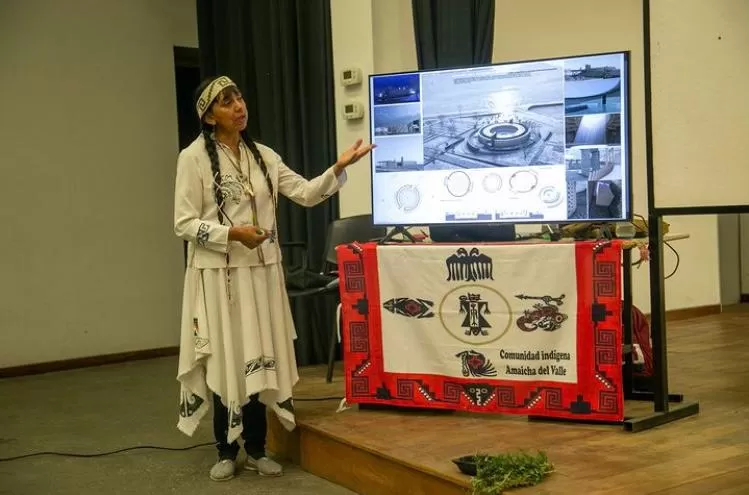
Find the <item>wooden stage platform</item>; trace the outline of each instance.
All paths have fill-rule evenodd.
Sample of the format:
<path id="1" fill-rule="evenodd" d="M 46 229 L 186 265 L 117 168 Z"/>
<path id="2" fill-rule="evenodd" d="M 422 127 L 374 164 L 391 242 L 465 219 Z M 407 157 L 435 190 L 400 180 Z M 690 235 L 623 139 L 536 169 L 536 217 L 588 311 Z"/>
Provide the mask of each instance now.
<path id="1" fill-rule="evenodd" d="M 669 377 L 671 391 L 685 394 L 687 400 L 699 400 L 701 411 L 699 415 L 639 433 L 626 433 L 621 427 L 528 421 L 523 416 L 361 410 L 357 407 L 336 413 L 340 400 L 307 401 L 303 399 L 343 396 L 343 378 L 339 372 L 331 384 L 324 383 L 325 367 L 305 368 L 295 394 L 299 426 L 291 435 L 273 422 L 269 448 L 310 472 L 364 495 L 397 494 L 470 494 L 470 478 L 459 472 L 450 459 L 479 451 L 493 453 L 523 450 L 545 450 L 556 470 L 542 485 L 511 492 L 521 494 L 749 494 L 749 310 L 736 306 L 717 315 L 669 323 Z M 651 411 L 651 403 L 627 403 L 626 416 L 643 415 Z"/>

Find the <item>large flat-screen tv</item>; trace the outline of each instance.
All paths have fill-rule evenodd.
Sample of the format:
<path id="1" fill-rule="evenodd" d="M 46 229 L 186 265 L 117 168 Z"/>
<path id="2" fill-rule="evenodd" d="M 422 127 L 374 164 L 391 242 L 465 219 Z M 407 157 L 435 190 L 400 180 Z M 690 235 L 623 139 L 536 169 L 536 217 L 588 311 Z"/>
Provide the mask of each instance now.
<path id="1" fill-rule="evenodd" d="M 559 223 L 631 220 L 631 180 L 629 118 L 628 51 L 447 69 L 371 75 L 369 79 L 370 140 L 378 146 L 372 152 L 372 201 L 373 223 L 382 226 Z"/>

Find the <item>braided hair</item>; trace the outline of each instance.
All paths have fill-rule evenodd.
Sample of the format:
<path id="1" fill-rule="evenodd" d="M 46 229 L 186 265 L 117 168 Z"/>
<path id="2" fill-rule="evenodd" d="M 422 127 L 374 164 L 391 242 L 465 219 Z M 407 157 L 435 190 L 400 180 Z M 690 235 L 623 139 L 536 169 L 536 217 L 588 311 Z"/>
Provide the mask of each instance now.
<path id="1" fill-rule="evenodd" d="M 221 189 L 221 178 L 216 141 L 213 135 L 213 126 L 204 123 L 201 127 L 207 153 L 209 157 L 211 165 L 211 170 L 213 177 L 213 188 L 214 196 L 218 209 L 218 215 L 219 223 L 223 223 L 223 210 L 224 196 Z"/>
<path id="2" fill-rule="evenodd" d="M 223 212 L 224 196 L 221 187 L 221 178 L 218 152 L 216 142 L 214 136 L 214 126 L 206 122 L 201 119 L 201 133 L 204 139 L 205 148 L 210 160 L 211 170 L 213 177 L 213 188 L 214 196 L 218 209 L 218 217 L 219 223 L 223 224 Z M 194 99 L 196 103 L 203 91 L 213 79 L 210 78 L 203 81 L 197 88 L 195 92 Z"/>
<path id="3" fill-rule="evenodd" d="M 246 129 L 241 132 L 242 138 L 247 145 L 255 160 L 259 165 L 264 176 L 270 193 L 271 199 L 275 205 L 275 195 L 273 185 L 268 172 L 267 166 L 254 140 L 249 137 Z"/>

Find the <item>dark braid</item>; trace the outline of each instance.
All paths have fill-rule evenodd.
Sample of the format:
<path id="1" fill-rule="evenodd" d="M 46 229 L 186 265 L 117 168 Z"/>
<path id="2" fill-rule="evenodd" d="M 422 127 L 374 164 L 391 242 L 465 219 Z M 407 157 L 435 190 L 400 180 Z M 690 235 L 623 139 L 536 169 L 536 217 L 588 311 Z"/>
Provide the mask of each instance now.
<path id="1" fill-rule="evenodd" d="M 202 134 L 204 138 L 206 150 L 210 160 L 213 177 L 213 185 L 214 195 L 218 208 L 218 215 L 219 223 L 223 223 L 223 195 L 221 189 L 221 178 L 219 160 L 216 143 L 213 136 L 213 126 L 202 122 Z"/>
<path id="2" fill-rule="evenodd" d="M 201 119 L 200 123 L 201 127 L 201 132 L 205 142 L 205 148 L 210 160 L 213 179 L 213 186 L 214 196 L 218 209 L 218 217 L 219 223 L 223 224 L 224 217 L 223 210 L 224 197 L 221 188 L 220 163 L 215 140 L 213 136 L 214 127 Z M 196 88 L 194 95 L 194 101 L 197 102 L 202 92 L 215 78 L 209 78 L 203 80 L 200 85 Z"/>
<path id="3" fill-rule="evenodd" d="M 267 166 L 264 161 L 262 156 L 255 142 L 250 138 L 249 138 L 246 130 L 241 133 L 244 140 L 251 152 L 255 160 L 259 165 L 264 176 L 269 189 L 272 201 L 275 203 L 275 195 L 274 190 L 271 179 L 268 172 Z"/>

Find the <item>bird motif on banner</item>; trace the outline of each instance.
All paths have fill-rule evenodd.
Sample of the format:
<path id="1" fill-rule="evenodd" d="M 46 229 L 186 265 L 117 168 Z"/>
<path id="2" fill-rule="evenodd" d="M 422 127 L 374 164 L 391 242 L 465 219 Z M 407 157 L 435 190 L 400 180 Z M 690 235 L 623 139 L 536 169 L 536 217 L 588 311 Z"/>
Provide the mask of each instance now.
<path id="1" fill-rule="evenodd" d="M 448 281 L 464 281 L 493 280 L 493 260 L 488 256 L 482 253 L 475 247 L 468 251 L 464 248 L 459 248 L 456 253 L 447 258 L 446 263 L 448 271 Z"/>

